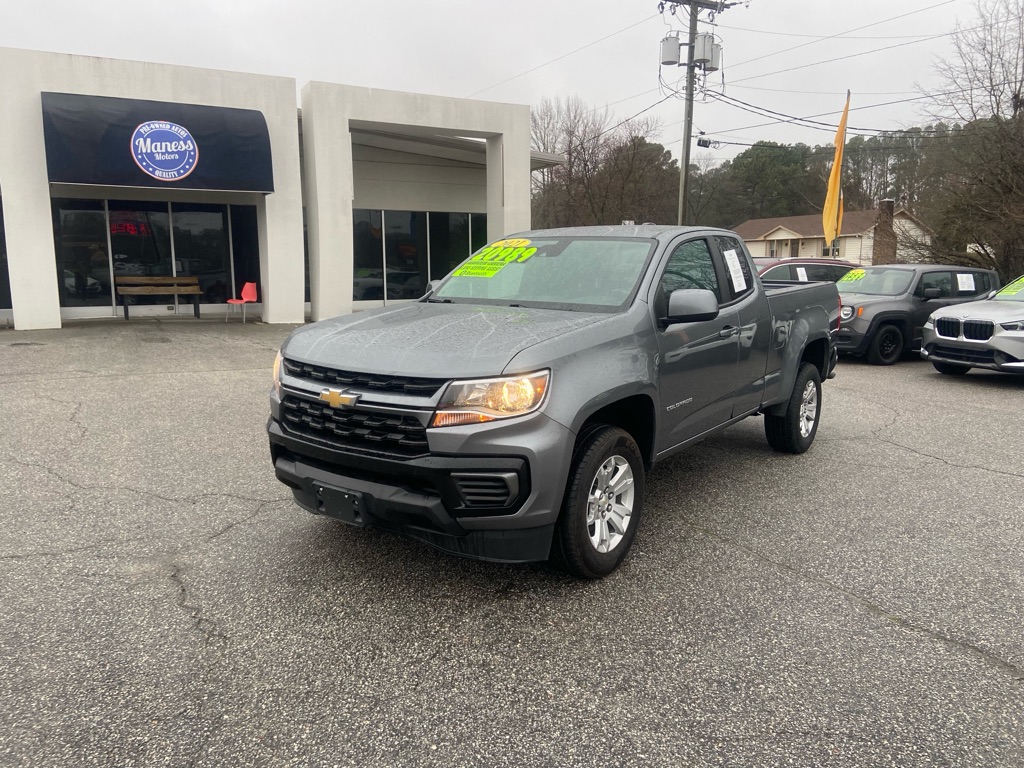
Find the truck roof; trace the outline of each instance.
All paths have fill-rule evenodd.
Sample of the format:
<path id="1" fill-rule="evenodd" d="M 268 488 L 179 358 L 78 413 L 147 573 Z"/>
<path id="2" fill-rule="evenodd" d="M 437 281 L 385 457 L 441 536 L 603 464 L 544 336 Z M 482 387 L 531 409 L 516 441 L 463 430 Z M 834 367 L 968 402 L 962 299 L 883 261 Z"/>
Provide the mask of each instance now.
<path id="1" fill-rule="evenodd" d="M 622 237 L 666 240 L 683 233 L 696 232 L 719 231 L 739 239 L 738 235 L 731 231 L 717 228 L 694 226 L 683 227 L 672 225 L 640 224 L 642 225 L 608 225 L 569 227 L 523 231 L 507 237 Z"/>

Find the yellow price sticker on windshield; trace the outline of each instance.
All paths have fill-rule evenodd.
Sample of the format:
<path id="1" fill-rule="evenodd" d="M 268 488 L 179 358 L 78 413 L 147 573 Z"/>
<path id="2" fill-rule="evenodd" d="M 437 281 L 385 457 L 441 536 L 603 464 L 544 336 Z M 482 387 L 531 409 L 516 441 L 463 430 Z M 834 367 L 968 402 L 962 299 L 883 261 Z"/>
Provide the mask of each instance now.
<path id="1" fill-rule="evenodd" d="M 466 264 L 455 271 L 454 276 L 491 278 L 509 263 L 522 263 L 530 259 L 537 251 L 537 247 L 530 247 L 530 241 L 525 239 L 508 239 L 496 242 L 484 248 L 472 257 Z"/>
<path id="2" fill-rule="evenodd" d="M 1015 295 L 1023 291 L 1024 291 L 1024 276 L 1022 276 L 1013 281 L 998 291 L 997 295 Z"/>
<path id="3" fill-rule="evenodd" d="M 865 269 L 853 269 L 840 278 L 839 282 L 848 282 L 860 280 L 865 277 L 866 273 Z"/>

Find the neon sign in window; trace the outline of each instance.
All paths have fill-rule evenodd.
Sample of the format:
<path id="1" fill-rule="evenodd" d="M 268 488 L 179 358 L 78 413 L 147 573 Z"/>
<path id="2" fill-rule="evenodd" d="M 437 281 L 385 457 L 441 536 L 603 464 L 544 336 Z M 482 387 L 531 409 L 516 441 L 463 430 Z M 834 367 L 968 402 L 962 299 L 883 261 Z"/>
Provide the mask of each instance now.
<path id="1" fill-rule="evenodd" d="M 112 221 L 110 225 L 110 231 L 112 235 L 132 235 L 151 236 L 151 231 L 148 223 L 142 222 L 120 221 Z"/>

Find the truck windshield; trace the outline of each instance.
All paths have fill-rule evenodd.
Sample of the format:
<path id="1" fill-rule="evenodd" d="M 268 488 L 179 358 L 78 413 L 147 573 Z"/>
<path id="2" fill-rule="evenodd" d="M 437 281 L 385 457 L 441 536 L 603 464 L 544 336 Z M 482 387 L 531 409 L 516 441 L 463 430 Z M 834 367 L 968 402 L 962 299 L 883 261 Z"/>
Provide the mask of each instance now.
<path id="1" fill-rule="evenodd" d="M 914 276 L 914 272 L 903 269 L 895 269 L 883 267 L 868 267 L 849 271 L 837 282 L 837 287 L 840 294 L 860 294 L 894 296 L 900 295 L 907 291 Z"/>
<path id="2" fill-rule="evenodd" d="M 511 238 L 493 243 L 477 252 L 449 275 L 429 301 L 499 304 L 584 311 L 614 311 L 625 306 L 633 296 L 656 243 L 651 239 L 557 237 L 539 239 Z"/>

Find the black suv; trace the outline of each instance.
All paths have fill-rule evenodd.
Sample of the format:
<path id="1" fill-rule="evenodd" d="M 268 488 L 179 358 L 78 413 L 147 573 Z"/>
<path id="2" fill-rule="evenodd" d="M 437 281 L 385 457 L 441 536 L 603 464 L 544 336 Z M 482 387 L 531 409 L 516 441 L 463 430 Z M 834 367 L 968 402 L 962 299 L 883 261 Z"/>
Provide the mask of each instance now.
<path id="1" fill-rule="evenodd" d="M 924 323 L 932 312 L 942 307 L 980 299 L 1001 286 L 995 271 L 960 266 L 921 264 L 892 264 L 853 269 L 837 282 L 842 304 L 841 325 L 837 340 L 839 354 L 864 355 L 869 362 L 878 365 L 892 365 L 909 349 L 920 349 Z"/>

